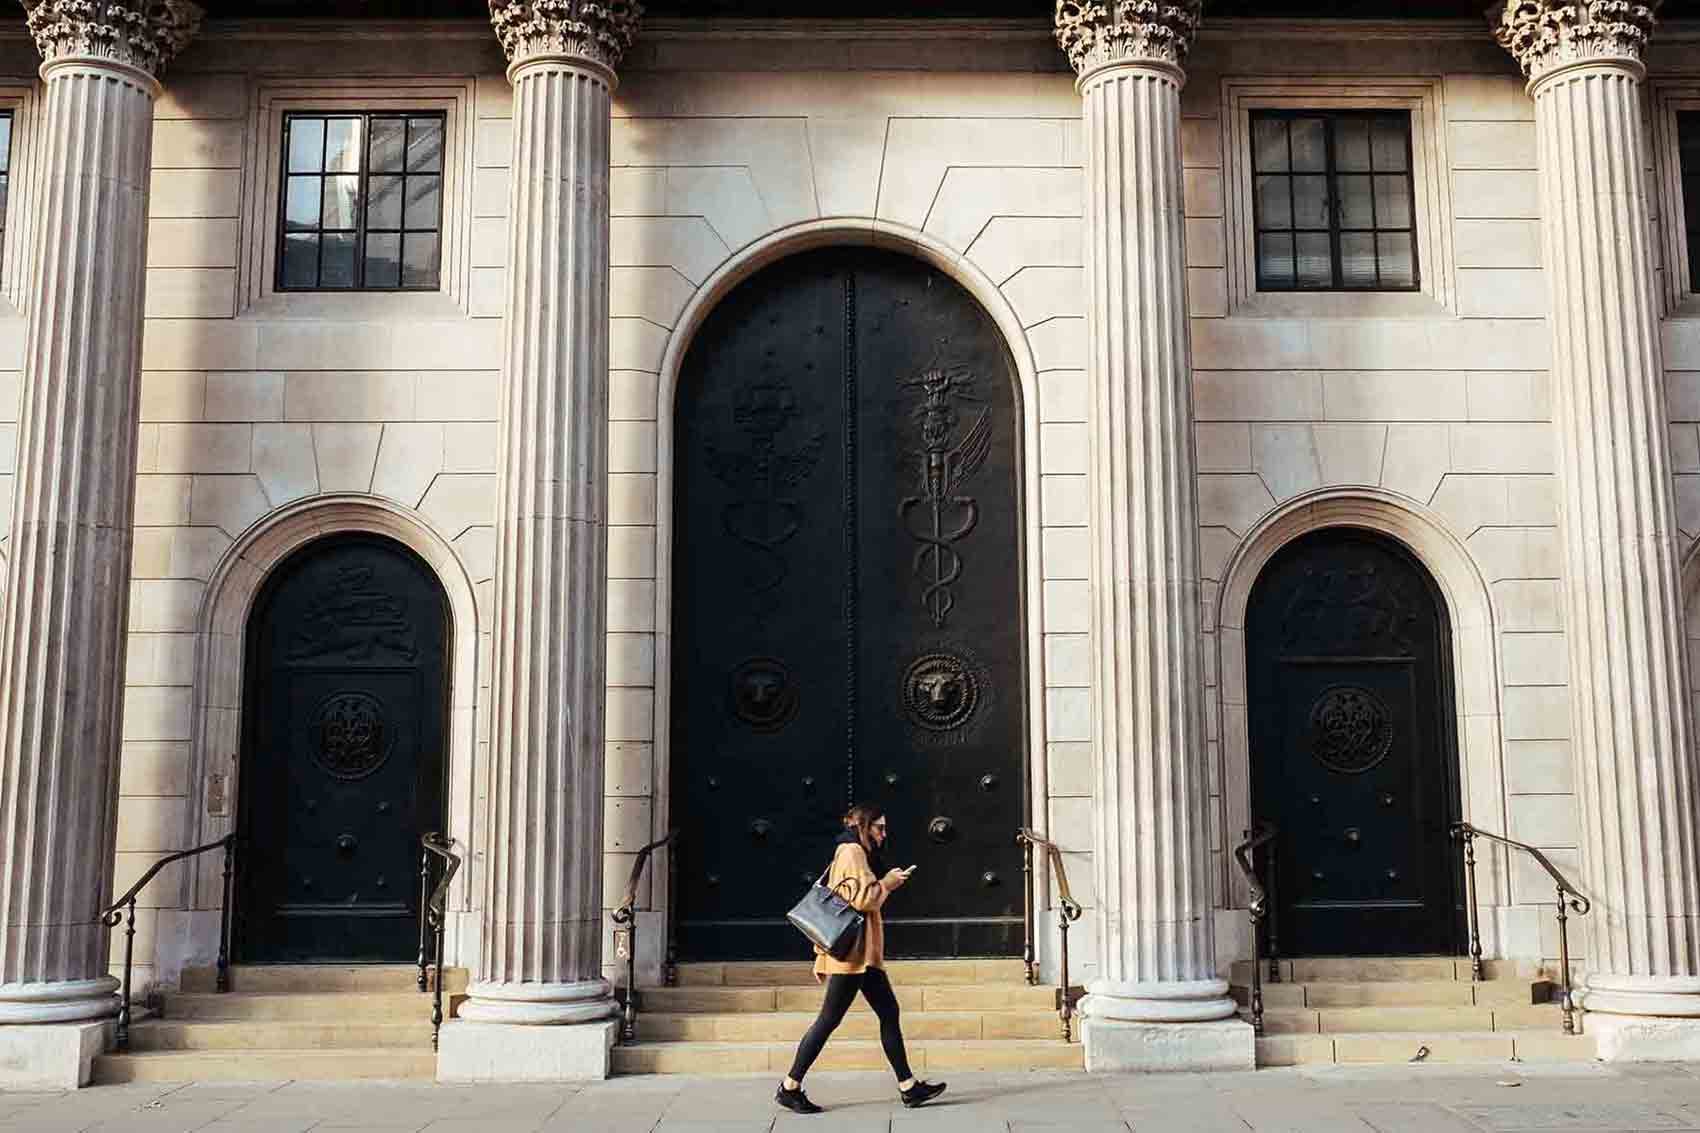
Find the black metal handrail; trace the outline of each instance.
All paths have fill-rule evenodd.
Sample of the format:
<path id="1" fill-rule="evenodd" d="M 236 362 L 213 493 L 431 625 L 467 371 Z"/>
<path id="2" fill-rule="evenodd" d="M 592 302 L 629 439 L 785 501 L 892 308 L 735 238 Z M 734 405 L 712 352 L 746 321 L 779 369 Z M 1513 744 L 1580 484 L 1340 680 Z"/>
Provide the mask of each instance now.
<path id="1" fill-rule="evenodd" d="M 1025 911 L 1024 916 L 1025 943 L 1023 952 L 1029 985 L 1038 984 L 1038 972 L 1034 951 L 1035 899 L 1033 869 L 1033 854 L 1036 847 L 1041 848 L 1056 885 L 1060 936 L 1059 957 L 1060 961 L 1058 1007 L 1064 1041 L 1071 1041 L 1073 1008 L 1069 977 L 1068 933 L 1071 924 L 1080 918 L 1084 908 L 1071 896 L 1064 860 L 1059 848 L 1041 834 L 1029 828 L 1018 828 L 1016 839 L 1024 848 Z"/>
<path id="2" fill-rule="evenodd" d="M 1273 824 L 1259 822 L 1243 834 L 1244 840 L 1232 852 L 1244 876 L 1248 891 L 1248 912 L 1251 928 L 1252 945 L 1250 998 L 1251 1020 L 1256 1036 L 1264 1033 L 1262 981 L 1262 927 L 1266 922 L 1269 927 L 1270 981 L 1279 983 L 1279 969 L 1274 932 L 1275 919 L 1268 892 L 1275 886 L 1273 847 L 1265 859 L 1269 866 L 1269 885 L 1267 889 L 1259 879 L 1254 859 L 1257 850 L 1272 843 L 1279 831 Z"/>
<path id="3" fill-rule="evenodd" d="M 219 948 L 216 963 L 216 989 L 220 994 L 229 991 L 229 953 L 233 882 L 237 836 L 233 833 L 211 843 L 166 855 L 157 861 L 120 897 L 97 914 L 97 921 L 110 928 L 125 922 L 125 949 L 120 1007 L 116 1023 L 115 1043 L 118 1050 L 128 1050 L 130 1039 L 133 956 L 137 899 L 145 887 L 166 867 L 176 862 L 220 848 L 224 849 L 223 886 Z"/>
<path id="4" fill-rule="evenodd" d="M 1466 906 L 1469 928 L 1473 983 L 1484 979 L 1477 901 L 1476 862 L 1473 844 L 1475 838 L 1481 837 L 1527 854 L 1545 871 L 1555 885 L 1562 988 L 1562 1025 L 1564 1034 L 1575 1034 L 1574 1006 L 1567 933 L 1567 910 L 1585 916 L 1591 909 L 1591 900 L 1573 885 L 1538 848 L 1476 827 L 1466 822 L 1455 822 L 1450 828 L 1452 837 L 1463 841 L 1466 872 Z"/>
<path id="5" fill-rule="evenodd" d="M 431 1019 L 433 1051 L 437 1049 L 443 1017 L 444 942 L 448 888 L 463 862 L 461 856 L 453 851 L 457 840 L 431 831 L 421 837 L 419 971 L 417 985 L 420 992 L 426 991 L 429 983 L 434 993 Z M 434 860 L 444 864 L 433 886 Z M 435 979 L 428 981 L 427 970 L 434 965 Z"/>
<path id="6" fill-rule="evenodd" d="M 615 926 L 614 935 L 615 957 L 626 962 L 626 975 L 620 1039 L 623 1043 L 635 1042 L 638 1011 L 640 1006 L 635 972 L 638 941 L 638 925 L 636 913 L 636 902 L 643 873 L 654 851 L 673 842 L 679 833 L 676 828 L 663 837 L 648 844 L 639 851 L 630 873 L 628 885 L 621 901 L 610 913 Z"/>

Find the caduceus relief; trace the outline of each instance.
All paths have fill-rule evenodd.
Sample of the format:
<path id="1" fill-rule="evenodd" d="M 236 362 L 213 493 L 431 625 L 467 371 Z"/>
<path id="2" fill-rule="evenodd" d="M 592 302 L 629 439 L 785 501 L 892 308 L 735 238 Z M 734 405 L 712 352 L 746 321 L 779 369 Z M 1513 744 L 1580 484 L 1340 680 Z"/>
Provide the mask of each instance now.
<path id="1" fill-rule="evenodd" d="M 756 553 L 757 561 L 746 574 L 745 584 L 761 615 L 761 597 L 779 588 L 789 573 L 780 549 L 801 530 L 802 507 L 791 492 L 815 469 L 824 449 L 824 435 L 816 430 L 791 449 L 780 446 L 779 437 L 800 413 L 793 390 L 781 380 L 749 382 L 738 391 L 732 413 L 734 423 L 749 439 L 749 448 L 742 452 L 723 452 L 708 444 L 706 453 L 711 472 L 737 495 L 721 511 L 724 532 Z"/>
<path id="2" fill-rule="evenodd" d="M 913 571 L 923 584 L 922 603 L 935 626 L 942 628 L 955 604 L 953 585 L 960 579 L 964 563 L 957 544 L 974 530 L 980 516 L 976 499 L 960 491 L 984 464 L 992 445 L 991 408 L 983 406 L 971 425 L 953 445 L 951 439 L 960 420 L 956 400 L 972 402 L 973 375 L 961 368 L 931 367 L 901 384 L 920 391 L 923 397 L 912 415 L 919 426 L 923 448 L 917 455 L 919 494 L 903 498 L 898 511 L 906 531 L 920 543 L 913 556 Z"/>

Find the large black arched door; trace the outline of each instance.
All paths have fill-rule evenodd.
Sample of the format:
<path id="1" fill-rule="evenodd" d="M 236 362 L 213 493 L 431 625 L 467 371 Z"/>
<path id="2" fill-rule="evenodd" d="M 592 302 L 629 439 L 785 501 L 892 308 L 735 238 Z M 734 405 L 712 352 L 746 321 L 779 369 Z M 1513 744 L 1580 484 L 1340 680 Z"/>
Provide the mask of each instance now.
<path id="1" fill-rule="evenodd" d="M 419 837 L 442 827 L 447 688 L 448 615 L 445 595 L 430 569 L 409 550 L 380 536 L 352 535 L 316 541 L 279 566 L 257 600 L 249 622 L 240 823 L 242 843 L 236 950 L 248 962 L 405 961 L 417 956 Z"/>
<path id="2" fill-rule="evenodd" d="M 1459 944 L 1460 869 L 1448 827 L 1459 816 L 1450 634 L 1444 603 L 1432 578 L 1402 545 L 1369 531 L 1341 528 L 1313 532 L 1287 545 L 1271 559 L 1253 587 L 1246 619 L 1246 656 L 1253 815 L 1277 825 L 1275 902 L 1281 951 L 1287 955 L 1401 955 L 1455 952 Z"/>
<path id="3" fill-rule="evenodd" d="M 671 710 L 672 808 L 681 831 L 676 912 L 681 954 L 693 958 L 774 958 L 807 955 L 784 914 L 829 859 L 839 818 L 852 798 L 881 802 L 888 809 L 890 865 L 920 868 L 888 912 L 887 952 L 915 956 L 1012 954 L 1021 948 L 1022 872 L 1014 833 L 1026 816 L 1018 441 L 1020 428 L 1012 358 L 991 319 L 955 281 L 909 258 L 873 250 L 829 249 L 788 258 L 741 285 L 710 315 L 685 359 L 676 406 Z"/>

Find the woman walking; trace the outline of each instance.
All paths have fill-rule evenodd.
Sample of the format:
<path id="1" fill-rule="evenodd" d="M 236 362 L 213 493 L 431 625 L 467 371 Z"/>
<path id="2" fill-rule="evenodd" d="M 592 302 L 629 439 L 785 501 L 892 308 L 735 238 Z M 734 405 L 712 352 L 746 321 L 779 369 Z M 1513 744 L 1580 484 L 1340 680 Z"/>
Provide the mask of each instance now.
<path id="1" fill-rule="evenodd" d="M 910 1071 L 901 1030 L 899 1006 L 883 968 L 883 926 L 881 910 L 887 898 L 907 881 L 914 868 L 885 870 L 881 851 L 887 835 L 887 824 L 881 807 L 858 803 L 845 815 L 826 883 L 866 917 L 860 940 L 844 959 L 836 959 L 817 946 L 813 973 L 826 987 L 819 1015 L 801 1040 L 789 1074 L 775 1093 L 780 1106 L 797 1113 L 819 1113 L 823 1109 L 809 1100 L 802 1088 L 802 1080 L 860 992 L 879 1019 L 882 1046 L 898 1082 L 900 1097 L 906 1107 L 920 1106 L 943 1092 L 946 1086 L 918 1080 Z"/>

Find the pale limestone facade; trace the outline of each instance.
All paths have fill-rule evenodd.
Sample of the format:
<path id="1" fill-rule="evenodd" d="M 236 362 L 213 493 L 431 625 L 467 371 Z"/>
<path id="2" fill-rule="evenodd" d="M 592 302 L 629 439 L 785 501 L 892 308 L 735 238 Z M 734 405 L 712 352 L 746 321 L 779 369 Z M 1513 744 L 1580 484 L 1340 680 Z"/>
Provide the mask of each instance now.
<path id="1" fill-rule="evenodd" d="M 1567 626 L 1579 609 L 1561 533 L 1561 400 L 1557 396 L 1536 105 L 1515 62 L 1483 26 L 1256 21 L 1204 26 L 1174 82 L 1185 288 L 1172 333 L 1189 340 L 1192 440 L 1167 492 L 1197 501 L 1197 638 L 1141 651 L 1194 672 L 1198 754 L 1196 788 L 1172 796 L 1198 830 L 1196 962 L 1182 972 L 1141 973 L 1099 957 L 1103 770 L 1105 669 L 1092 640 L 1119 616 L 1093 571 L 1122 569 L 1106 534 L 1105 403 L 1087 378 L 1093 363 L 1093 244 L 1090 128 L 1072 72 L 1046 24 L 853 23 L 739 30 L 652 20 L 619 65 L 608 136 L 606 508 L 606 661 L 600 903 L 615 901 L 638 848 L 667 828 L 671 395 L 690 335 L 733 284 L 786 253 L 827 244 L 876 244 L 922 257 L 962 282 L 1004 331 L 1017 364 L 1024 423 L 1032 818 L 1062 843 L 1087 918 L 1071 940 L 1077 981 L 1214 980 L 1250 948 L 1229 850 L 1249 821 L 1243 614 L 1256 571 L 1283 542 L 1311 528 L 1346 522 L 1391 533 L 1413 549 L 1442 586 L 1452 622 L 1464 818 L 1534 844 L 1586 879 Z M 504 353 L 528 348 L 503 318 L 550 282 L 509 250 L 517 150 L 527 137 L 501 46 L 486 23 L 311 25 L 211 23 L 164 73 L 153 124 L 127 651 L 112 890 L 121 891 L 160 855 L 227 834 L 237 783 L 244 618 L 267 569 L 307 539 L 339 529 L 388 532 L 436 569 L 452 610 L 449 832 L 475 850 L 453 893 L 448 957 L 490 979 L 569 980 L 489 966 L 478 925 L 492 887 L 491 806 L 506 788 L 490 738 L 504 716 L 491 688 L 503 569 L 499 424 Z M 448 120 L 441 294 L 273 294 L 279 123 L 286 108 L 441 107 Z M 1411 110 L 1423 291 L 1388 295 L 1258 295 L 1251 266 L 1247 112 L 1280 107 L 1397 107 Z M 1649 208 L 1645 382 L 1668 429 L 1651 498 L 1673 498 L 1685 574 L 1659 606 L 1657 639 L 1679 640 L 1677 604 L 1700 588 L 1700 300 L 1683 286 L 1674 113 L 1700 105 L 1700 28 L 1670 23 L 1653 34 L 1645 82 L 1624 94 L 1639 111 Z M 41 221 L 49 117 L 36 47 L 19 22 L 0 39 L 0 100 L 16 117 L 0 329 L 0 415 L 18 420 L 28 318 L 42 297 L 22 251 Z M 218 868 L 207 858 L 148 889 L 137 942 L 144 981 L 173 986 L 184 965 L 209 963 L 217 945 Z M 1550 963 L 1558 953 L 1543 883 L 1521 865 L 1490 854 L 1483 877 L 1488 954 Z M 667 871 L 653 870 L 640 897 L 644 976 L 658 979 Z M 0 426 L 1 507 L 27 449 L 12 424 Z M 1675 719 L 1661 753 L 1692 776 L 1691 732 Z M 1696 918 L 1693 877 L 1673 883 L 1670 916 Z M 1660 974 L 1700 976 L 1700 957 L 1677 955 Z M 1700 688 L 1686 661 L 1665 680 Z M 533 201 L 526 222 L 564 223 Z M 1691 601 L 1687 646 L 1700 642 Z"/>

